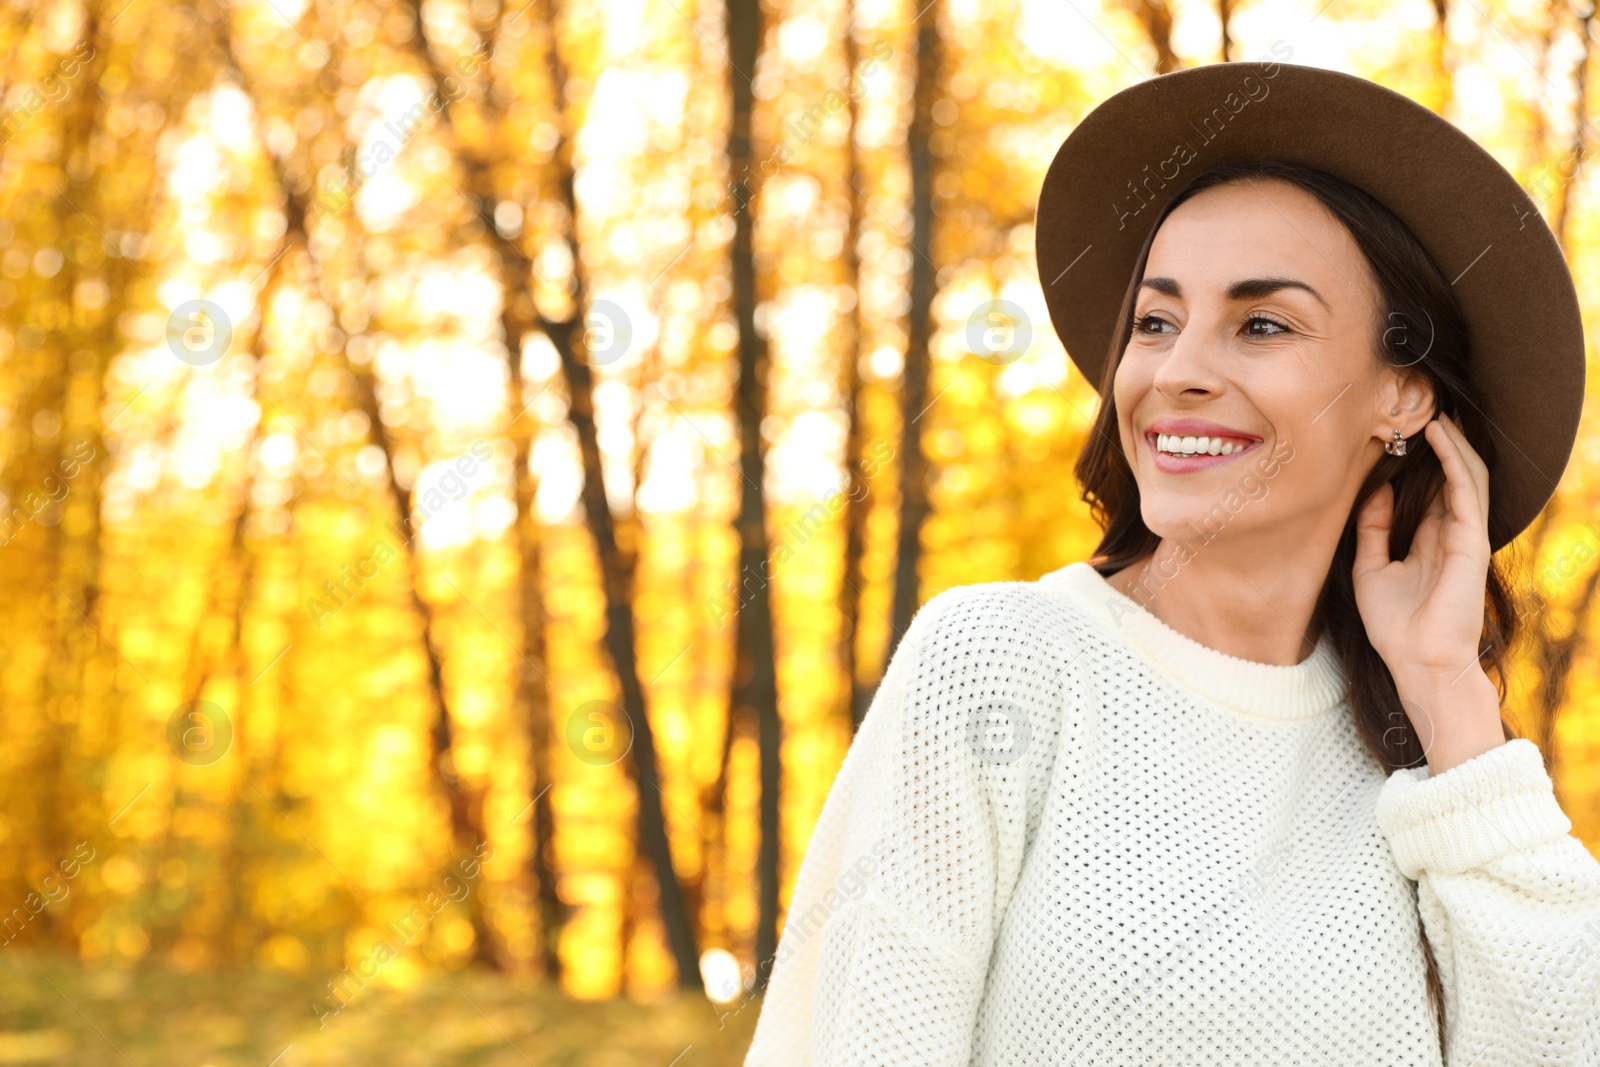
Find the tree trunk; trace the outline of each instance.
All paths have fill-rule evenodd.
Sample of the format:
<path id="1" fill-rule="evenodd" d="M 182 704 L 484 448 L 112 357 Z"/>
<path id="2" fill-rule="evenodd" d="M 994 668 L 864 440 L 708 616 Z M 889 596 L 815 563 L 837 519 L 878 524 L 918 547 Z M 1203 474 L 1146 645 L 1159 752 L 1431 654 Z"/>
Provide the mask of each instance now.
<path id="1" fill-rule="evenodd" d="M 1592 26 L 1596 12 L 1595 0 L 1591 0 L 1579 15 L 1578 35 L 1582 49 L 1576 65 L 1575 81 L 1574 124 L 1569 156 L 1562 162 L 1559 178 L 1560 192 L 1551 226 L 1564 253 L 1569 252 L 1571 210 L 1570 206 L 1586 150 L 1588 117 L 1587 97 L 1589 68 L 1592 54 Z"/>
<path id="2" fill-rule="evenodd" d="M 1548 109 L 1542 100 L 1532 111 L 1532 127 L 1528 135 L 1522 139 L 1522 170 L 1537 176 L 1540 172 L 1544 159 L 1544 153 L 1550 126 Z M 1546 0 L 1543 7 L 1543 24 L 1536 38 L 1538 80 L 1541 85 L 1549 83 L 1552 45 L 1560 23 L 1561 12 L 1567 10 L 1567 5 L 1561 0 Z M 1530 189 L 1537 200 L 1548 199 L 1548 190 Z"/>
<path id="3" fill-rule="evenodd" d="M 739 377 L 736 395 L 736 424 L 740 442 L 741 497 L 736 530 L 740 545 L 736 610 L 736 667 L 730 703 L 735 715 L 752 715 L 757 725 L 760 772 L 758 876 L 758 914 L 755 945 L 758 987 L 764 987 L 776 952 L 781 842 L 781 722 L 778 716 L 769 576 L 770 547 L 765 526 L 764 476 L 766 449 L 760 429 L 767 413 L 768 347 L 755 322 L 758 297 L 753 237 L 754 190 L 748 199 L 736 204 L 731 262 L 734 312 L 738 326 Z M 758 62 L 763 23 L 759 0 L 727 0 L 726 15 L 732 107 L 728 146 L 730 173 L 748 175 L 754 162 L 752 141 L 753 77 Z"/>
<path id="4" fill-rule="evenodd" d="M 1431 46 L 1440 95 L 1434 110 L 1443 117 L 1450 108 L 1454 99 L 1454 74 L 1450 60 L 1447 23 L 1449 15 L 1449 0 L 1433 0 L 1436 20 L 1434 32 L 1431 36 Z"/>
<path id="5" fill-rule="evenodd" d="M 1143 27 L 1157 54 L 1156 74 L 1163 74 L 1178 70 L 1182 64 L 1172 47 L 1173 13 L 1165 0 L 1126 0 L 1128 8 Z"/>
<path id="6" fill-rule="evenodd" d="M 1589 574 L 1571 609 L 1573 618 L 1571 629 L 1559 638 L 1548 634 L 1549 616 L 1544 614 L 1540 631 L 1542 637 L 1537 656 L 1541 677 L 1536 708 L 1535 737 L 1544 756 L 1547 771 L 1554 780 L 1557 772 L 1558 755 L 1555 736 L 1558 715 L 1566 700 L 1571 671 L 1589 637 L 1584 622 L 1590 612 L 1600 581 L 1600 566 L 1596 566 Z"/>
<path id="7" fill-rule="evenodd" d="M 576 319 L 564 323 L 545 321 L 545 327 L 559 356 L 572 395 L 568 414 L 578 434 L 584 477 L 581 497 L 586 519 L 598 551 L 607 619 L 604 640 L 620 685 L 622 709 L 634 736 L 630 757 L 638 792 L 639 848 L 650 857 L 659 884 L 661 917 L 678 970 L 678 985 L 687 989 L 702 989 L 694 931 L 672 861 L 662 802 L 658 757 L 644 690 L 637 671 L 635 615 L 633 611 L 634 571 L 617 543 L 604 488 L 593 406 L 593 381 L 585 354 L 580 354 Z M 564 184 L 571 198 L 571 175 L 569 170 Z"/>
<path id="8" fill-rule="evenodd" d="M 859 120 L 857 93 L 846 93 L 850 129 L 846 141 L 848 186 L 845 192 L 848 202 L 844 251 L 844 282 L 854 296 L 850 313 L 846 316 L 841 333 L 841 372 L 840 393 L 847 425 L 844 456 L 846 502 L 843 520 L 845 538 L 843 572 L 838 599 L 840 626 L 838 645 L 841 677 L 844 681 L 848 720 L 853 731 L 858 728 L 870 704 L 871 690 L 859 682 L 856 648 L 862 593 L 867 522 L 872 502 L 870 482 L 863 469 L 864 429 L 861 423 L 862 383 L 860 373 L 863 319 L 860 306 L 861 266 L 858 246 L 861 229 L 864 178 L 856 136 Z M 858 62 L 853 0 L 847 0 L 844 34 L 846 65 L 851 77 L 856 77 Z"/>
<path id="9" fill-rule="evenodd" d="M 530 788 L 534 791 L 529 870 L 535 885 L 542 969 L 546 980 L 559 984 L 562 973 L 559 945 L 566 914 L 557 891 L 557 862 L 554 848 L 553 781 L 550 763 L 551 710 L 548 678 L 534 665 L 547 662 L 541 580 L 543 571 L 537 519 L 533 503 L 536 493 L 536 477 L 530 470 L 531 432 L 516 446 L 518 524 L 523 527 L 518 547 L 522 559 L 518 580 L 523 662 L 518 667 L 518 702 L 524 712 L 530 755 Z M 520 367 L 512 382 L 521 383 Z M 519 387 L 512 394 L 522 395 Z"/>
<path id="10" fill-rule="evenodd" d="M 930 373 L 930 345 L 932 330 L 932 306 L 936 282 L 933 252 L 934 125 L 932 112 L 940 90 L 940 38 L 937 27 L 943 6 L 936 1 L 922 15 L 919 26 L 916 82 L 913 91 L 913 118 L 908 137 L 911 177 L 912 217 L 912 255 L 907 349 L 903 373 L 899 527 L 889 643 L 882 661 L 887 664 L 917 608 L 921 529 L 929 513 L 929 467 L 921 445 L 921 418 L 924 413 Z"/>
<path id="11" fill-rule="evenodd" d="M 48 399 L 36 410 L 54 415 L 58 428 L 39 479 L 20 484 L 40 485 L 44 478 L 56 480 L 73 441 L 86 440 L 94 457 L 82 465 L 58 504 L 40 514 L 37 535 L 47 541 L 41 573 L 49 587 L 52 662 L 45 685 L 47 715 L 40 732 L 43 746 L 39 763 L 37 824 L 42 832 L 40 865 L 54 864 L 59 843 L 76 839 L 69 783 L 79 777 L 78 758 L 97 762 L 109 756 L 109 749 L 84 754 L 82 742 L 105 744 L 109 739 L 92 717 L 96 709 L 86 698 L 86 679 L 96 658 L 123 656 L 104 637 L 99 619 L 102 553 L 101 505 L 104 479 L 109 463 L 101 422 L 110 356 L 117 349 L 116 318 L 123 307 L 131 273 L 124 260 L 114 259 L 104 268 L 112 301 L 95 313 L 77 310 L 74 288 L 80 278 L 101 273 L 69 256 L 53 284 L 61 306 L 74 309 L 66 323 L 46 332 L 47 344 L 59 362 L 39 392 Z M 49 244 L 105 250 L 101 228 L 115 199 L 103 196 L 109 168 L 94 161 L 90 143 L 101 129 L 108 98 L 99 89 L 113 43 L 101 10 L 88 8 L 81 39 L 94 49 L 78 74 L 77 87 L 63 110 L 57 151 L 62 173 L 45 181 L 58 192 L 49 211 L 58 227 Z M 78 930 L 49 909 L 40 918 L 46 937 L 68 953 L 78 951 Z M 13 322 L 20 308 L 6 315 Z"/>

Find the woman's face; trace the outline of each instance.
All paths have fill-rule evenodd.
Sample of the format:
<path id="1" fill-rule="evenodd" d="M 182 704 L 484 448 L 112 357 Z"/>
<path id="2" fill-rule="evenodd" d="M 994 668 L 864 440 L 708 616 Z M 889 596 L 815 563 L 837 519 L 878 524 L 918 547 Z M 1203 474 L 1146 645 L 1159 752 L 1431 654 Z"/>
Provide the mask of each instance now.
<path id="1" fill-rule="evenodd" d="M 1305 548 L 1337 541 L 1358 490 L 1395 427 L 1411 438 L 1431 417 L 1431 393 L 1420 374 L 1404 379 L 1375 355 L 1379 290 L 1363 255 L 1348 231 L 1313 195 L 1283 180 L 1258 179 L 1209 188 L 1174 209 L 1157 231 L 1134 306 L 1134 329 L 1113 380 L 1121 441 L 1140 490 L 1143 521 L 1156 535 L 1196 547 L 1220 536 L 1237 543 L 1253 533 Z"/>

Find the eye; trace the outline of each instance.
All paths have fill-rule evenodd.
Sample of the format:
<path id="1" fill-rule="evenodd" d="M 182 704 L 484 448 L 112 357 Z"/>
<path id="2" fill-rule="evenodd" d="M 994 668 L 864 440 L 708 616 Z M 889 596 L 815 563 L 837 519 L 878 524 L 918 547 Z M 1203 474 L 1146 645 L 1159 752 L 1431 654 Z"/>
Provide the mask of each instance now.
<path id="1" fill-rule="evenodd" d="M 1257 337 L 1269 337 L 1276 336 L 1280 333 L 1293 332 L 1289 327 L 1273 319 L 1260 315 L 1251 315 L 1244 322 L 1248 336 Z M 1250 332 L 1249 327 L 1256 323 L 1262 323 L 1275 328 L 1273 331 L 1264 333 L 1258 332 Z"/>
<path id="2" fill-rule="evenodd" d="M 1172 324 L 1152 313 L 1141 315 L 1135 315 L 1130 324 L 1134 333 L 1143 333 L 1147 334 L 1161 332 L 1158 326 L 1171 326 Z M 1145 328 L 1151 322 L 1159 325 L 1153 329 Z"/>

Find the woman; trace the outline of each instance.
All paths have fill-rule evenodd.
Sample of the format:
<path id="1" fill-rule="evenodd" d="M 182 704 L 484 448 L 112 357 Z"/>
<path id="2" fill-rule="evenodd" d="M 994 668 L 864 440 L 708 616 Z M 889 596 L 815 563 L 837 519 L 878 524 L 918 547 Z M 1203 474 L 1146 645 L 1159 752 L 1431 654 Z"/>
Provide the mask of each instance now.
<path id="1" fill-rule="evenodd" d="M 1570 450 L 1582 395 L 1583 347 L 1574 291 L 1552 236 L 1510 175 L 1445 121 L 1371 82 L 1289 64 L 1223 64 L 1150 80 L 1115 96 L 1078 125 L 1047 174 L 1038 212 L 1040 276 L 1058 333 L 1105 399 L 1076 471 L 1105 534 L 1096 556 L 1035 580 L 957 586 L 929 600 L 903 637 L 829 796 L 800 871 L 748 1064 L 1235 1064 L 1600 1065 L 1600 865 L 1571 834 L 1536 746 L 1501 723 L 1504 657 L 1518 620 L 1494 557 L 1544 506 Z M 1167 153 L 1214 99 L 1233 117 L 1191 152 Z M 1150 158 L 1169 162 L 1136 207 L 1106 193 Z"/>

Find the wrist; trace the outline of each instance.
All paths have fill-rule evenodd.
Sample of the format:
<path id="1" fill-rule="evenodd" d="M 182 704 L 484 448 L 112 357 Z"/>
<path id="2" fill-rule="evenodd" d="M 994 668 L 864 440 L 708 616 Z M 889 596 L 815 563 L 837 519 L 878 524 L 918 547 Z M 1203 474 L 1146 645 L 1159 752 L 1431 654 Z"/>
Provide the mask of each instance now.
<path id="1" fill-rule="evenodd" d="M 1427 672 L 1394 676 L 1403 707 L 1416 730 L 1432 775 L 1438 775 L 1505 742 L 1500 712 L 1499 694 L 1493 681 L 1475 664 L 1470 670 L 1458 673 L 1453 679 Z"/>

